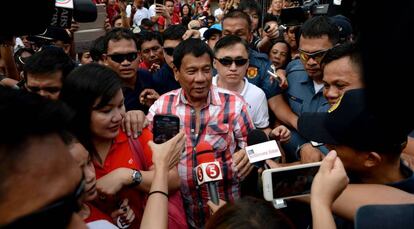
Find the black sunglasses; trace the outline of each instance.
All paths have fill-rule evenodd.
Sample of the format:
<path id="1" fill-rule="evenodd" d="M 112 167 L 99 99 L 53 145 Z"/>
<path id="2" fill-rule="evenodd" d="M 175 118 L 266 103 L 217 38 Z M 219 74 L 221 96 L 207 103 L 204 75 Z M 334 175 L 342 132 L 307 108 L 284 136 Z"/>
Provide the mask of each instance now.
<path id="1" fill-rule="evenodd" d="M 74 212 L 80 211 L 80 199 L 84 191 L 85 184 L 84 175 L 81 180 L 73 192 L 65 196 L 43 208 L 35 212 L 17 219 L 11 223 L 6 225 L 0 225 L 0 228 L 4 229 L 25 228 L 33 228 L 37 227 L 42 228 L 66 228 L 70 221 Z"/>
<path id="2" fill-rule="evenodd" d="M 223 65 L 229 67 L 227 66 L 231 66 L 233 63 L 233 61 L 236 65 L 237 66 L 241 66 L 245 65 L 248 61 L 248 59 L 240 58 L 233 59 L 229 57 L 226 57 L 222 58 L 214 58 L 217 60 Z"/>
<path id="3" fill-rule="evenodd" d="M 137 52 L 130 52 L 132 53 L 120 54 L 114 54 L 108 55 L 112 60 L 118 63 L 122 63 L 125 59 L 131 62 L 137 59 L 138 55 Z"/>
<path id="4" fill-rule="evenodd" d="M 170 56 L 172 56 L 174 51 L 174 48 L 170 47 L 164 47 L 163 49 L 166 54 Z"/>

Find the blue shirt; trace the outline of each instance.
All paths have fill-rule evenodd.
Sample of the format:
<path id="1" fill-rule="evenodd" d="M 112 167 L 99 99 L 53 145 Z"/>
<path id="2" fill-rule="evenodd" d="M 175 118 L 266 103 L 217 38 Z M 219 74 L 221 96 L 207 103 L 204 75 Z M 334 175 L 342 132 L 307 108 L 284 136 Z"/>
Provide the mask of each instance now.
<path id="1" fill-rule="evenodd" d="M 287 79 L 289 85 L 285 92 L 285 95 L 288 100 L 289 105 L 294 113 L 295 113 L 299 116 L 304 112 L 326 112 L 330 106 L 323 94 L 321 89 L 315 94 L 314 84 L 312 79 L 308 77 L 307 73 L 304 68 L 303 64 L 299 60 L 295 60 L 288 64 L 286 69 Z"/>
<path id="2" fill-rule="evenodd" d="M 134 89 L 132 89 L 128 87 L 123 87 L 124 101 L 126 111 L 133 110 L 142 110 L 146 115 L 148 112 L 149 107 L 148 107 L 144 105 L 139 102 L 139 97 L 142 91 L 147 88 L 151 88 L 153 87 L 152 76 L 148 71 L 142 69 L 138 69 L 136 83 Z"/>
<path id="3" fill-rule="evenodd" d="M 288 84 L 289 85 L 284 94 L 292 111 L 299 117 L 305 112 L 327 112 L 330 106 L 323 94 L 321 88 L 316 94 L 313 81 L 308 75 L 303 65 L 300 60 L 292 60 L 286 68 Z M 299 159 L 298 151 L 300 146 L 309 141 L 301 136 L 295 129 L 291 129 L 291 134 L 292 136 L 290 140 L 285 146 L 287 153 L 293 155 L 294 158 Z M 330 151 L 324 146 L 318 147 L 322 153 L 326 154 Z"/>
<path id="4" fill-rule="evenodd" d="M 276 81 L 270 81 L 270 77 L 266 70 L 273 71 L 270 67 L 271 63 L 268 58 L 266 54 L 262 53 L 249 49 L 249 67 L 246 74 L 248 81 L 253 84 L 262 89 L 265 93 L 267 99 L 268 99 L 281 93 L 281 89 Z"/>
<path id="5" fill-rule="evenodd" d="M 161 95 L 165 93 L 182 87 L 180 85 L 175 79 L 174 74 L 172 70 L 168 65 L 168 64 L 164 63 L 158 71 L 153 74 L 153 84 L 154 88 L 153 89 L 159 93 Z"/>

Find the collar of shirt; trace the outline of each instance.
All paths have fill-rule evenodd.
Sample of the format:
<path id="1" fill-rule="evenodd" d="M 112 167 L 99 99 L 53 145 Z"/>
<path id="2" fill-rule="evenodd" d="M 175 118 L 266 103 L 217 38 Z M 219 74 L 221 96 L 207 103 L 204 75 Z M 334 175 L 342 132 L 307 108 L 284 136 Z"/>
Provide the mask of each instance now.
<path id="1" fill-rule="evenodd" d="M 218 90 L 215 90 L 213 89 L 217 87 L 212 85 L 211 84 L 210 89 L 207 99 L 207 102 L 205 107 L 211 104 L 211 105 L 215 105 L 219 106 L 221 105 L 221 101 L 218 92 Z M 185 91 L 182 89 L 180 89 L 178 95 L 180 99 L 177 100 L 175 106 L 178 106 L 180 103 L 187 104 L 191 105 L 187 99 L 186 100 Z"/>

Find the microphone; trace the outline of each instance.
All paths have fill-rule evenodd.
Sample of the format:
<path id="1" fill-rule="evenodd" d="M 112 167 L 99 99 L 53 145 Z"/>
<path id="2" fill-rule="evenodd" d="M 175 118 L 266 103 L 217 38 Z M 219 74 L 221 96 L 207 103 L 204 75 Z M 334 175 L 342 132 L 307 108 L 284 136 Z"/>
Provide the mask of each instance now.
<path id="1" fill-rule="evenodd" d="M 265 164 L 265 160 L 273 158 L 277 158 L 281 157 L 281 153 L 277 143 L 272 136 L 271 138 L 274 140 L 269 140 L 269 137 L 262 130 L 254 129 L 248 133 L 247 138 L 247 143 L 246 152 L 248 156 L 250 162 L 258 168 L 268 166 Z"/>
<path id="2" fill-rule="evenodd" d="M 215 185 L 216 181 L 223 180 L 222 176 L 220 164 L 217 160 L 216 162 L 214 152 L 212 147 L 209 143 L 205 142 L 200 142 L 196 147 L 197 156 L 197 160 L 199 164 L 195 169 L 198 185 L 207 184 L 208 191 L 212 202 L 217 205 L 219 204 L 219 196 Z"/>

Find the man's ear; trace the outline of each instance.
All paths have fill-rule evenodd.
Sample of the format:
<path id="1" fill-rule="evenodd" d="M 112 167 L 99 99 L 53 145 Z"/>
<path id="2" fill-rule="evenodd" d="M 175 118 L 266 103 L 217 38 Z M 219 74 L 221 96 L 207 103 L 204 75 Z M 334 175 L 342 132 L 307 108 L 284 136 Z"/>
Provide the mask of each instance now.
<path id="1" fill-rule="evenodd" d="M 70 54 L 71 46 L 70 44 L 63 44 L 63 49 L 65 53 L 69 55 Z"/>
<path id="2" fill-rule="evenodd" d="M 383 159 L 380 154 L 379 154 L 375 152 L 368 152 L 365 157 L 364 166 L 369 168 L 377 166 L 381 163 Z"/>
<path id="3" fill-rule="evenodd" d="M 101 55 L 101 58 L 105 66 L 108 66 L 108 57 L 106 53 L 105 53 Z"/>
<path id="4" fill-rule="evenodd" d="M 173 67 L 174 77 L 177 82 L 179 81 L 179 77 L 180 73 L 178 69 L 174 66 Z"/>

